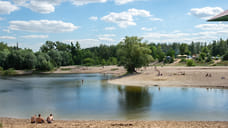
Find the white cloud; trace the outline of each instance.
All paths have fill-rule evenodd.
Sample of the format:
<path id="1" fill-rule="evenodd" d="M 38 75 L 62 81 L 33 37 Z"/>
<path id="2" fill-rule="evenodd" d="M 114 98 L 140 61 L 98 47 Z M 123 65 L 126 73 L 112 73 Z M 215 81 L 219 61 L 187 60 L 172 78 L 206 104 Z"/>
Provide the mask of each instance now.
<path id="1" fill-rule="evenodd" d="M 45 39 L 43 38 L 48 38 L 48 35 L 24 35 L 26 36 L 21 36 L 21 38 L 31 39 L 30 38 L 32 39 L 35 38 L 40 38 Z"/>
<path id="2" fill-rule="evenodd" d="M 0 16 L 0 21 L 5 19 L 1 17 Z"/>
<path id="3" fill-rule="evenodd" d="M 203 31 L 192 33 L 183 33 L 179 31 L 175 31 L 170 33 L 166 33 L 154 32 L 146 33 L 143 35 L 141 36 L 143 37 L 147 40 L 154 42 L 162 42 L 160 43 L 167 42 L 183 42 L 190 43 L 191 41 L 208 42 L 212 41 L 213 40 L 217 40 L 221 38 L 227 38 L 228 32 L 228 24 L 224 24 L 218 23 L 220 24 L 204 24 L 196 25 L 195 28 L 202 30 L 204 30 Z"/>
<path id="4" fill-rule="evenodd" d="M 31 1 L 29 5 L 26 6 L 32 10 L 32 11 L 41 13 L 46 14 L 50 13 L 55 11 L 55 6 L 54 5 L 47 2 L 33 1 Z"/>
<path id="5" fill-rule="evenodd" d="M 150 12 L 145 10 L 140 10 L 136 9 L 132 8 L 134 9 L 128 9 L 128 11 L 126 11 L 118 13 L 112 12 L 109 14 L 101 18 L 101 20 L 108 22 L 116 23 L 119 27 L 124 28 L 128 27 L 129 26 L 133 26 L 137 24 L 135 23 L 133 18 L 134 16 L 149 17 L 151 16 Z"/>
<path id="6" fill-rule="evenodd" d="M 108 1 L 106 0 L 71 0 L 71 1 L 74 5 L 79 6 L 85 5 L 91 3 L 104 3 Z"/>
<path id="7" fill-rule="evenodd" d="M 113 27 L 105 27 L 105 30 L 112 31 L 110 30 L 115 30 L 117 28 Z"/>
<path id="8" fill-rule="evenodd" d="M 3 29 L 2 31 L 9 33 L 10 33 L 10 30 L 8 29 Z"/>
<path id="9" fill-rule="evenodd" d="M 200 29 L 203 30 L 218 31 L 228 31 L 228 24 L 225 24 L 220 23 L 216 24 L 204 24 L 196 25 L 195 27 Z"/>
<path id="10" fill-rule="evenodd" d="M 192 15 L 198 17 L 202 19 L 208 19 L 224 11 L 222 8 L 218 7 L 205 7 L 203 8 L 192 8 L 188 14 L 188 15 Z"/>
<path id="11" fill-rule="evenodd" d="M 162 22 L 163 20 L 164 19 L 153 17 L 149 19 L 152 21 L 158 21 Z"/>
<path id="12" fill-rule="evenodd" d="M 89 19 L 93 21 L 97 21 L 98 19 L 99 18 L 95 16 L 91 16 Z"/>
<path id="13" fill-rule="evenodd" d="M 32 32 L 36 32 L 53 33 L 70 32 L 75 30 L 79 28 L 78 27 L 71 23 L 67 23 L 62 21 L 48 20 L 32 20 L 28 21 L 10 21 L 9 24 L 10 24 L 9 29 L 12 30 L 25 31 Z"/>
<path id="14" fill-rule="evenodd" d="M 115 3 L 118 5 L 126 4 L 127 3 L 137 1 L 135 0 L 115 0 Z"/>
<path id="15" fill-rule="evenodd" d="M 28 8 L 35 12 L 46 14 L 50 13 L 55 11 L 55 6 L 59 5 L 60 3 L 64 1 L 65 0 L 13 0 L 15 4 Z"/>
<path id="16" fill-rule="evenodd" d="M 98 35 L 98 40 L 103 41 L 112 42 L 116 41 L 112 38 L 116 36 L 115 34 L 105 34 L 103 35 Z"/>
<path id="17" fill-rule="evenodd" d="M 19 9 L 18 7 L 12 4 L 8 1 L 0 1 L 0 14 L 10 14 L 10 13 Z"/>
<path id="18" fill-rule="evenodd" d="M 80 44 L 81 48 L 88 48 L 98 46 L 102 43 L 97 39 L 77 39 L 79 40 L 66 40 L 62 42 L 68 43 L 73 42 L 77 42 L 78 41 Z"/>
<path id="19" fill-rule="evenodd" d="M 16 37 L 10 36 L 0 36 L 0 39 L 16 39 Z"/>
<path id="20" fill-rule="evenodd" d="M 55 6 L 59 5 L 64 2 L 71 2 L 73 5 L 80 6 L 93 3 L 105 3 L 109 1 L 113 1 L 116 3 L 114 4 L 120 5 L 135 1 L 137 0 L 12 0 L 16 5 L 28 8 L 35 12 L 42 13 L 42 14 L 46 14 L 51 13 L 55 11 Z M 7 9 L 14 9 L 11 7 Z M 9 1 L 8 3 L 10 3 Z"/>
<path id="21" fill-rule="evenodd" d="M 141 30 L 146 31 L 152 31 L 153 29 L 154 28 L 150 28 L 142 27 Z"/>

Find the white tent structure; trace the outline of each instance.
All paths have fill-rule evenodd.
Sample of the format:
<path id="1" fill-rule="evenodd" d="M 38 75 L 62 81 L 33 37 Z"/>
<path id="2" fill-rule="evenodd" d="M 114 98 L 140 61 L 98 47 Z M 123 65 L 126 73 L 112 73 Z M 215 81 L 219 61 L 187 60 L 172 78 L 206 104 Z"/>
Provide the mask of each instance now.
<path id="1" fill-rule="evenodd" d="M 209 21 L 228 21 L 228 10 L 225 11 L 215 16 L 208 20 Z"/>

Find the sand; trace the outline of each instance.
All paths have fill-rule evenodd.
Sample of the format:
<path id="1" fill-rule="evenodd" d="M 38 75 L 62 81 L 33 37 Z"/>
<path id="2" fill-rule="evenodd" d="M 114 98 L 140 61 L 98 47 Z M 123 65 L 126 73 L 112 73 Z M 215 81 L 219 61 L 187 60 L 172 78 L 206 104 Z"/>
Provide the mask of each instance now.
<path id="1" fill-rule="evenodd" d="M 139 86 L 158 86 L 177 87 L 175 86 L 184 87 L 195 87 L 216 88 L 228 88 L 228 67 L 224 66 L 208 67 L 198 67 L 170 66 L 167 66 L 163 67 L 157 67 L 157 70 L 154 67 L 150 67 L 139 69 L 137 73 L 123 77 L 122 77 L 112 80 L 107 81 L 112 84 L 120 85 Z M 162 75 L 158 75 L 158 71 L 156 71 L 159 70 Z"/>
<path id="2" fill-rule="evenodd" d="M 198 66 L 194 67 L 178 66 L 168 66 L 160 67 L 162 66 L 157 67 L 157 71 L 154 66 L 152 66 L 144 68 L 137 69 L 137 73 L 135 73 L 131 75 L 123 75 L 126 74 L 126 70 L 122 67 L 114 66 L 95 66 L 91 67 L 81 66 L 62 66 L 54 71 L 46 72 L 42 72 L 45 73 L 67 74 L 70 73 L 91 73 L 112 74 L 118 77 L 109 81 L 108 79 L 108 83 L 117 85 L 138 86 L 152 86 L 181 87 L 193 87 L 216 88 L 228 88 L 228 66 Z M 32 72 L 30 71 L 23 71 L 17 70 L 18 75 L 32 74 Z M 162 75 L 158 75 L 158 70 L 159 70 Z"/>
<path id="3" fill-rule="evenodd" d="M 43 123 L 45 124 L 31 124 L 28 119 L 24 119 L 4 118 L 0 118 L 0 123 L 2 123 L 3 128 L 115 128 L 119 127 L 124 128 L 228 128 L 228 122 L 223 122 L 213 121 L 207 122 L 209 121 L 202 122 L 204 121 L 188 121 L 190 122 L 184 121 L 67 121 L 59 120 L 55 121 L 51 124 Z"/>
<path id="4" fill-rule="evenodd" d="M 89 67 L 83 66 L 63 66 L 54 71 L 48 72 L 44 72 L 47 73 L 55 73 L 60 74 L 77 73 L 95 73 L 108 74 L 112 74 L 118 76 L 122 75 L 127 72 L 126 71 L 123 67 L 113 66 L 93 66 Z"/>

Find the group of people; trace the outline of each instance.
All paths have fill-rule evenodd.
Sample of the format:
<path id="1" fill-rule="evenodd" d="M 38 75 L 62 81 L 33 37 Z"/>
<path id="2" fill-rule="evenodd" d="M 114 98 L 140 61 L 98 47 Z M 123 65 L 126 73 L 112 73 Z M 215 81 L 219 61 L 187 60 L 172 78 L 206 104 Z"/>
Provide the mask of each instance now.
<path id="1" fill-rule="evenodd" d="M 38 117 L 35 115 L 31 117 L 31 123 L 45 123 L 45 121 L 43 117 L 42 118 L 40 113 L 38 116 Z M 54 121 L 53 115 L 51 113 L 47 118 L 47 120 L 46 118 L 47 123 L 52 123 L 52 121 Z"/>

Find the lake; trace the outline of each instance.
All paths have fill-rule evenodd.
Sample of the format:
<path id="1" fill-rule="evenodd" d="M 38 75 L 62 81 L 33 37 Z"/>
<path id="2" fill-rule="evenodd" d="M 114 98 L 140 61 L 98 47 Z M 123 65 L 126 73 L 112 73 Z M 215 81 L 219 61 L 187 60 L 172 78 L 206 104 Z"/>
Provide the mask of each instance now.
<path id="1" fill-rule="evenodd" d="M 159 88 L 154 86 L 148 87 L 137 87 L 112 85 L 107 83 L 107 79 L 111 79 L 113 75 L 95 74 L 50 74 L 46 75 L 38 75 L 9 77 L 0 77 L 0 117 L 30 118 L 32 115 L 40 113 L 46 118 L 52 112 L 54 115 L 55 119 L 86 120 L 181 120 L 179 121 L 186 120 L 186 121 L 195 120 L 224 121 L 228 121 L 228 90 L 224 89 L 189 88 L 173 87 L 172 88 L 164 87 Z"/>

